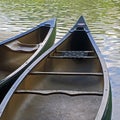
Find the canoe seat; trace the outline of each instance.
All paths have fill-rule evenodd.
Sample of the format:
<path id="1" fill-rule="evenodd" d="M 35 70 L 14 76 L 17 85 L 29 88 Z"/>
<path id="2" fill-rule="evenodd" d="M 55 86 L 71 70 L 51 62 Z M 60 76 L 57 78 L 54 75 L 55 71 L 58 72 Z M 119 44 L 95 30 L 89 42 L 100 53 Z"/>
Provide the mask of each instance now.
<path id="1" fill-rule="evenodd" d="M 17 51 L 26 52 L 31 52 L 36 50 L 37 48 L 38 50 L 39 44 L 30 44 L 22 43 L 19 41 L 15 41 L 11 42 L 7 44 L 4 45 L 13 51 Z"/>
<path id="2" fill-rule="evenodd" d="M 80 59 L 78 58 L 86 58 L 84 59 L 89 58 L 96 58 L 98 57 L 94 55 L 94 51 L 59 51 L 57 52 L 62 54 L 58 55 L 52 56 L 49 57 L 56 58 L 64 58 L 62 59 L 66 58 L 69 59 L 70 57 L 70 59 L 74 58 L 78 59 L 76 58 Z"/>
<path id="3" fill-rule="evenodd" d="M 69 57 L 73 56 L 71 57 L 75 56 L 79 57 L 88 56 L 88 52 L 80 51 L 65 51 L 61 54 L 63 54 L 63 56 L 71 56 Z"/>

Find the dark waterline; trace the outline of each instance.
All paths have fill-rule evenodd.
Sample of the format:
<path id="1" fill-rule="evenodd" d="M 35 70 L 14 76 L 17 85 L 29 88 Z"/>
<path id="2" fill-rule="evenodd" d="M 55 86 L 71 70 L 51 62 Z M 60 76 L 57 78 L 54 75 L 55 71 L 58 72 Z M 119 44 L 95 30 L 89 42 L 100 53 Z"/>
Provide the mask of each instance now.
<path id="1" fill-rule="evenodd" d="M 17 34 L 27 30 L 27 29 L 31 28 L 36 25 L 43 21 L 47 20 L 53 17 L 57 17 L 57 31 L 56 42 L 65 35 L 65 34 L 73 25 L 79 17 L 79 16 L 83 15 L 85 17 L 92 34 L 97 44 L 100 49 L 103 56 L 106 62 L 108 69 L 110 77 L 110 80 L 112 88 L 112 92 L 113 110 L 112 120 L 119 120 L 120 114 L 119 116 L 120 110 L 120 77 L 120 6 L 120 1 L 118 0 L 105 0 L 107 1 L 101 0 L 96 1 L 82 0 L 74 0 L 74 2 L 71 0 L 32 0 L 28 1 L 24 0 L 1 0 L 0 3 L 0 40 L 3 40 Z"/>

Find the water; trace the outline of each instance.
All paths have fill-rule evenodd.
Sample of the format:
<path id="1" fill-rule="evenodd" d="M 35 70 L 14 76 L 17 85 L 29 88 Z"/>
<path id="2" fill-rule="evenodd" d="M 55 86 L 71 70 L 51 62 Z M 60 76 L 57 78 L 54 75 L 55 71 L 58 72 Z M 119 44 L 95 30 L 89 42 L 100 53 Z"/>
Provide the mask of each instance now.
<path id="1" fill-rule="evenodd" d="M 118 0 L 98 0 L 96 1 L 84 0 L 34 0 L 0 0 L 0 40 L 3 40 L 17 34 L 27 30 L 40 23 L 53 17 L 57 17 L 57 31 L 56 42 L 65 35 L 66 32 L 72 27 L 79 17 L 79 16 L 83 15 L 86 19 L 87 23 L 96 42 L 106 62 L 108 69 L 110 77 L 110 80 L 112 88 L 112 93 L 113 109 L 112 120 L 119 120 L 120 116 L 120 78 L 120 25 L 120 1 Z"/>

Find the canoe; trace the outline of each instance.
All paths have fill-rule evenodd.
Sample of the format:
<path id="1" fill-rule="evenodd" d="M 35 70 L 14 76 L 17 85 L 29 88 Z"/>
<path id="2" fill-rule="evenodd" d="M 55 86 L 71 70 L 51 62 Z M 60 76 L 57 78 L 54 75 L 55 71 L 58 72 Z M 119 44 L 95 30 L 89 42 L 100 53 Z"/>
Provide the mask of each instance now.
<path id="1" fill-rule="evenodd" d="M 109 78 L 106 66 L 99 49 L 95 43 L 87 26 L 83 16 L 81 16 L 77 22 L 69 32 L 59 41 L 44 53 L 29 66 L 20 76 L 12 86 L 2 101 L 0 105 L 0 112 L 2 120 L 23 120 L 21 119 L 28 120 L 63 120 L 111 120 L 111 112 L 112 108 L 111 99 L 111 94 Z"/>
<path id="2" fill-rule="evenodd" d="M 45 51 L 50 47 L 53 45 L 55 39 L 56 31 L 56 19 L 54 18 L 52 19 L 42 23 L 31 29 L 26 32 L 20 34 L 16 36 L 6 40 L 0 42 L 0 90 L 1 98 L 4 97 L 5 93 L 7 92 L 7 88 L 12 85 L 12 84 L 25 69 L 28 66 L 38 57 Z"/>

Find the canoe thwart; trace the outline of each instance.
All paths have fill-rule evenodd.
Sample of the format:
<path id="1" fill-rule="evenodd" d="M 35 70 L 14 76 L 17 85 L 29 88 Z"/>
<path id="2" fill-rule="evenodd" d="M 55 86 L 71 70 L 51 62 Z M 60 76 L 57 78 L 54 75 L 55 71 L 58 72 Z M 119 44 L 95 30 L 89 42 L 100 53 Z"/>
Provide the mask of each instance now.
<path id="1" fill-rule="evenodd" d="M 7 44 L 4 45 L 10 49 L 10 50 L 15 51 L 29 52 L 31 52 L 37 50 L 39 48 L 40 44 L 30 44 L 22 43 L 18 41 L 15 41 L 11 42 Z"/>
<path id="2" fill-rule="evenodd" d="M 97 73 L 90 72 L 92 73 L 88 72 L 45 72 L 36 71 L 28 73 L 31 75 L 81 75 L 85 76 L 83 75 L 88 76 L 102 76 L 104 74 L 99 72 Z"/>
<path id="3" fill-rule="evenodd" d="M 102 92 L 92 91 L 78 91 L 64 90 L 18 90 L 14 93 L 17 94 L 32 94 L 45 95 L 59 94 L 63 94 L 71 96 L 87 95 L 93 95 L 97 96 L 101 96 L 104 94 Z"/>

